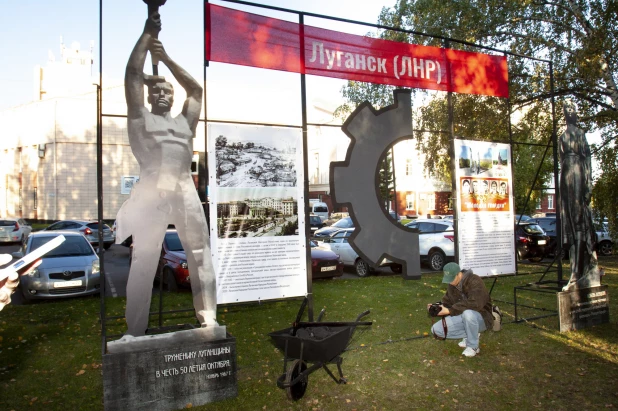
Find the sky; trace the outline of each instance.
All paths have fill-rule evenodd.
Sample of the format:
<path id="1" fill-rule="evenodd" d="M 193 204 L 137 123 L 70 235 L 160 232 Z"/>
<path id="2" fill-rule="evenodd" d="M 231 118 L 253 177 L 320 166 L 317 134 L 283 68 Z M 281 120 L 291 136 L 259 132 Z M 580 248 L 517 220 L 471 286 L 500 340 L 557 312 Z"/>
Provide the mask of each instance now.
<path id="1" fill-rule="evenodd" d="M 0 69 L 0 86 L 3 92 L 0 101 L 0 110 L 30 102 L 33 94 L 33 72 L 36 65 L 46 65 L 49 50 L 58 58 L 60 54 L 60 37 L 68 48 L 74 41 L 81 43 L 81 50 L 87 50 L 93 41 L 95 58 L 92 76 L 97 77 L 99 70 L 99 0 L 0 0 L 2 11 L 0 15 L 0 53 L 3 63 Z M 121 80 L 129 54 L 141 32 L 147 13 L 146 5 L 141 0 L 102 0 L 104 86 Z M 198 79 L 203 78 L 203 0 L 169 0 L 160 10 L 163 26 L 160 37 L 170 55 Z M 371 23 L 375 23 L 383 6 L 392 7 L 396 0 L 262 0 L 257 2 L 264 4 L 296 10 L 323 14 Z M 361 35 L 371 31 L 369 27 L 346 24 L 307 17 L 305 24 Z M 297 22 L 296 15 L 237 5 L 220 0 L 212 0 L 211 3 Z M 212 74 L 246 77 L 248 72 L 228 67 Z M 334 88 L 340 89 L 340 83 L 326 83 L 338 85 Z M 267 81 L 275 79 L 270 75 Z"/>

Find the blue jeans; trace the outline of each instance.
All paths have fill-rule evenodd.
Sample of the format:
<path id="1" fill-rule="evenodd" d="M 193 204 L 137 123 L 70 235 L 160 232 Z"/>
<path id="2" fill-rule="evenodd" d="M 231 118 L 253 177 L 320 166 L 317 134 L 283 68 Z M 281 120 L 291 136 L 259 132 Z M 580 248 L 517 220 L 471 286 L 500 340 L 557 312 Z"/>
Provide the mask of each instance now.
<path id="1" fill-rule="evenodd" d="M 483 318 L 479 312 L 474 310 L 465 310 L 461 315 L 455 316 L 446 316 L 445 318 L 447 326 L 447 333 L 446 337 L 449 339 L 459 339 L 466 338 L 466 346 L 472 348 L 478 348 L 479 342 L 479 333 L 486 330 L 486 327 Z M 441 320 L 432 325 L 432 332 L 439 337 L 444 337 L 444 331 Z"/>

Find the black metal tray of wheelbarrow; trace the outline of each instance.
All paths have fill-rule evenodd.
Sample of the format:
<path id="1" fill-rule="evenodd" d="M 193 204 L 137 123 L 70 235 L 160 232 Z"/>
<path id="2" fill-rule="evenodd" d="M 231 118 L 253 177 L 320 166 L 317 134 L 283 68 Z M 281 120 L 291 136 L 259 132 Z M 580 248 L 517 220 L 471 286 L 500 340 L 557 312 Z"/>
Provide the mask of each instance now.
<path id="1" fill-rule="evenodd" d="M 346 350 L 357 326 L 370 326 L 373 322 L 360 322 L 361 318 L 369 314 L 369 310 L 361 313 L 354 322 L 320 322 L 324 310 L 319 314 L 317 322 L 300 322 L 307 301 L 305 298 L 296 319 L 292 327 L 269 333 L 274 345 L 284 353 L 283 374 L 277 379 L 277 386 L 286 390 L 289 399 L 296 401 L 304 395 L 308 382 L 308 375 L 322 367 L 336 383 L 341 384 L 347 382 L 343 375 L 341 365 L 343 360 L 340 355 Z M 327 364 L 336 364 L 339 372 L 339 379 L 327 368 Z M 292 365 L 288 369 L 287 364 L 291 359 Z M 313 363 L 309 368 L 306 363 Z"/>
<path id="2" fill-rule="evenodd" d="M 273 332 L 269 334 L 275 346 L 283 352 L 286 352 L 286 340 L 287 342 L 287 355 L 288 359 L 300 359 L 302 350 L 302 360 L 309 362 L 316 362 L 318 361 L 329 362 L 343 352 L 347 346 L 352 336 L 354 330 L 354 326 L 348 325 L 330 325 L 328 326 L 319 326 L 299 328 L 296 332 L 296 335 L 292 335 L 294 327 L 290 327 L 285 329 Z"/>

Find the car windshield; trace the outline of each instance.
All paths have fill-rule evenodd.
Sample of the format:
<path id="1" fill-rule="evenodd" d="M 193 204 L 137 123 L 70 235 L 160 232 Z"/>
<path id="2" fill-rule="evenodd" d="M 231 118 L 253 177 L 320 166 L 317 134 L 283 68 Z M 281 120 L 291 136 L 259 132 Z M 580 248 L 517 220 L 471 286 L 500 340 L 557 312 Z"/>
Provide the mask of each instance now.
<path id="1" fill-rule="evenodd" d="M 65 241 L 59 245 L 59 246 L 43 256 L 43 258 L 68 257 L 71 256 L 87 256 L 92 255 L 95 253 L 85 237 L 79 236 L 65 236 Z M 57 236 L 40 236 L 32 239 L 29 252 L 34 251 Z"/>
<path id="2" fill-rule="evenodd" d="M 310 223 L 313 224 L 320 224 L 321 222 L 321 220 L 319 216 L 311 216 L 310 219 Z"/>
<path id="3" fill-rule="evenodd" d="M 545 234 L 543 230 L 539 225 L 535 224 L 528 224 L 524 225 L 521 225 L 521 228 L 528 234 Z"/>
<path id="4" fill-rule="evenodd" d="M 353 223 L 352 219 L 350 217 L 346 217 L 341 219 L 332 225 L 332 227 L 343 228 L 351 228 L 354 226 Z"/>
<path id="5" fill-rule="evenodd" d="M 0 220 L 0 226 L 7 227 L 14 226 L 15 224 L 15 222 L 14 221 L 4 220 Z"/>
<path id="6" fill-rule="evenodd" d="M 171 251 L 184 251 L 184 249 L 179 238 L 178 234 L 176 232 L 172 233 L 167 233 L 165 237 L 165 241 L 168 249 Z"/>
<path id="7" fill-rule="evenodd" d="M 310 241 L 311 248 L 319 247 L 318 246 L 318 244 L 314 241 Z"/>
<path id="8" fill-rule="evenodd" d="M 328 212 L 328 208 L 324 206 L 314 206 L 313 209 L 314 212 Z"/>

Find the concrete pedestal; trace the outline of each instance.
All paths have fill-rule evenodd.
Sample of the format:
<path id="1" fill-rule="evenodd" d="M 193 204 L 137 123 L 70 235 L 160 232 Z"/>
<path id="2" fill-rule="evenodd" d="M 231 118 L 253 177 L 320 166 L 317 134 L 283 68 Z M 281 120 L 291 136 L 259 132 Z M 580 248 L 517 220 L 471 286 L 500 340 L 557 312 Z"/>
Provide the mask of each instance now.
<path id="1" fill-rule="evenodd" d="M 560 321 L 560 331 L 563 332 L 581 329 L 600 324 L 609 323 L 609 302 L 608 285 L 578 289 L 558 293 L 558 302 Z"/>
<path id="2" fill-rule="evenodd" d="M 236 359 L 236 343 L 235 338 L 226 333 L 225 327 L 209 327 L 159 335 L 130 338 L 126 340 L 108 343 L 108 354 L 103 355 L 104 410 L 137 410 L 160 411 L 183 409 L 189 405 L 196 406 L 237 396 Z"/>

